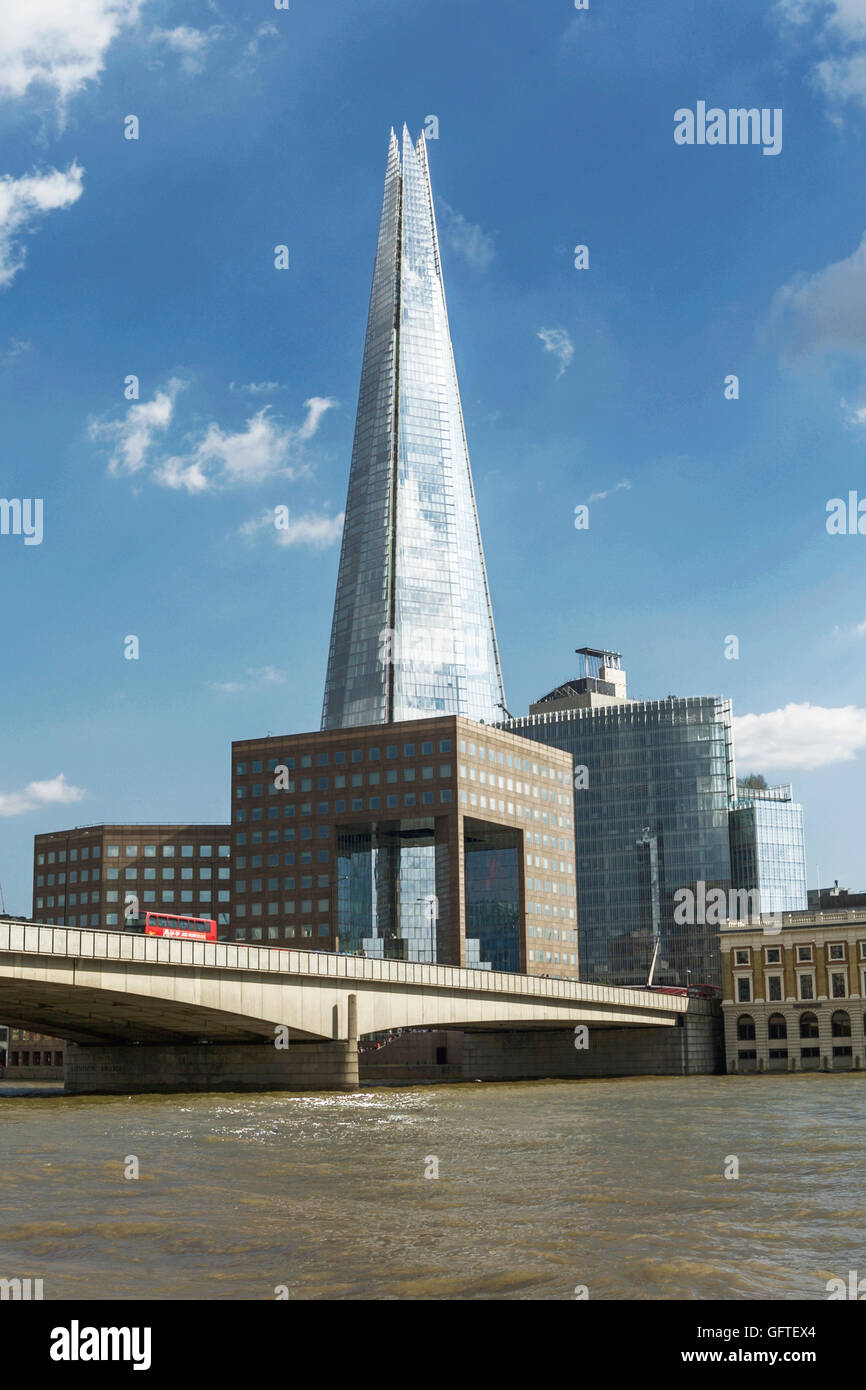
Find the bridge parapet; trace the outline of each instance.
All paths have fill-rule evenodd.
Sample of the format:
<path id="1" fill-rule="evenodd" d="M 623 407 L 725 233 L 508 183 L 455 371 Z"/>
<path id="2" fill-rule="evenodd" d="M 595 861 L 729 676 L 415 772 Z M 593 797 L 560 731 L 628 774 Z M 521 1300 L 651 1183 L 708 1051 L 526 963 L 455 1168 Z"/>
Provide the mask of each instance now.
<path id="1" fill-rule="evenodd" d="M 547 979 L 543 977 L 429 964 L 381 960 L 323 952 L 167 939 L 128 933 L 13 922 L 0 923 L 0 952 L 85 961 L 117 961 L 209 971 L 234 971 L 350 982 L 365 986 L 410 987 L 516 998 L 526 1001 L 574 1003 L 624 1010 L 638 1009 L 669 1017 L 684 1014 L 704 1002 L 678 995 L 662 995 L 643 989 Z"/>

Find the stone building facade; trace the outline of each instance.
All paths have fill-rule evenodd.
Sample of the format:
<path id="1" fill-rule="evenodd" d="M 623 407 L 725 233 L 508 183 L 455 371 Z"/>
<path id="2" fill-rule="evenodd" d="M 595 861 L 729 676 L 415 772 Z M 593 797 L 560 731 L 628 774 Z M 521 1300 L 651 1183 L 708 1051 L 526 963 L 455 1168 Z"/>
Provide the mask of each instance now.
<path id="1" fill-rule="evenodd" d="M 726 1065 L 728 1071 L 862 1070 L 866 1062 L 866 909 L 844 911 L 782 913 L 766 923 L 731 923 L 721 929 Z"/>

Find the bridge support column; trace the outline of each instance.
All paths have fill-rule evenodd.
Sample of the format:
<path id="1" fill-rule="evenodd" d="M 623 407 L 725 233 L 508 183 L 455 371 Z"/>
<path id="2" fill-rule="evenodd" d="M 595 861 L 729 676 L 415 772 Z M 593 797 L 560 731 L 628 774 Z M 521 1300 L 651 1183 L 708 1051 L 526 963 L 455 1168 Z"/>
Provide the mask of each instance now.
<path id="1" fill-rule="evenodd" d="M 349 1041 L 291 1043 L 287 1050 L 276 1049 L 272 1044 L 149 1044 L 108 1046 L 67 1044 L 65 1056 L 65 1087 L 69 1093 L 154 1093 L 158 1092 L 306 1090 L 325 1091 L 348 1091 L 358 1089 L 357 1026 L 352 1038 L 351 1001 Z"/>

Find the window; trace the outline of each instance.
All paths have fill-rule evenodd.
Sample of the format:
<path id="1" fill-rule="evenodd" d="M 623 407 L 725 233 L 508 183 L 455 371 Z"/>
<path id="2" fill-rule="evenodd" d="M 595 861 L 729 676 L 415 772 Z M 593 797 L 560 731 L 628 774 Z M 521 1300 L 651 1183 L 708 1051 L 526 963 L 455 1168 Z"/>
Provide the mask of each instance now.
<path id="1" fill-rule="evenodd" d="M 814 987 L 814 980 L 811 974 L 802 973 L 798 975 L 799 991 L 799 998 L 802 1000 L 811 1000 L 815 998 Z"/>
<path id="2" fill-rule="evenodd" d="M 737 949 L 734 953 L 734 963 L 738 966 L 748 966 L 750 963 L 750 953 L 749 949 Z"/>
<path id="3" fill-rule="evenodd" d="M 766 962 L 769 964 L 781 964 L 781 948 L 777 947 L 766 948 Z"/>
<path id="4" fill-rule="evenodd" d="M 750 1041 L 755 1039 L 755 1026 L 754 1019 L 749 1015 L 740 1015 L 737 1020 L 737 1037 L 738 1041 Z"/>
<path id="5" fill-rule="evenodd" d="M 797 962 L 812 962 L 812 946 L 797 945 Z"/>
<path id="6" fill-rule="evenodd" d="M 828 956 L 830 961 L 841 961 L 845 960 L 845 948 L 843 943 L 832 943 L 828 945 Z"/>
<path id="7" fill-rule="evenodd" d="M 834 1038 L 851 1038 L 851 1022 L 850 1017 L 847 1012 L 839 1010 L 833 1013 L 831 1020 L 831 1036 Z"/>
<path id="8" fill-rule="evenodd" d="M 167 858 L 174 857 L 175 849 L 173 845 L 162 845 L 162 855 Z"/>
<path id="9" fill-rule="evenodd" d="M 835 999 L 844 998 L 847 994 L 847 977 L 846 972 L 833 971 L 830 975 L 830 997 Z"/>
<path id="10" fill-rule="evenodd" d="M 736 997 L 738 1002 L 751 1002 L 751 981 L 749 977 L 739 977 L 736 982 L 737 992 Z M 546 912 L 549 913 L 549 908 L 546 908 Z"/>
<path id="11" fill-rule="evenodd" d="M 771 1040 L 787 1040 L 787 1023 L 783 1015 L 779 1014 L 772 1014 L 768 1021 L 768 1038 Z"/>

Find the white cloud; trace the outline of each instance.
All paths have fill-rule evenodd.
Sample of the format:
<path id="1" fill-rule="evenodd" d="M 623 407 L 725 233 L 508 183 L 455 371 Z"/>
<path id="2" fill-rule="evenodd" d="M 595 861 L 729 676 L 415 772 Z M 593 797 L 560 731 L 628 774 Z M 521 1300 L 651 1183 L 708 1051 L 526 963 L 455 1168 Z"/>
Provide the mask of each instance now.
<path id="1" fill-rule="evenodd" d="M 222 694 L 234 694 L 244 691 L 269 687 L 284 686 L 287 682 L 287 676 L 272 666 L 268 666 L 261 668 L 248 668 L 243 679 L 223 682 L 210 682 L 210 688 Z"/>
<path id="2" fill-rule="evenodd" d="M 259 482 L 287 469 L 293 431 L 280 428 L 269 415 L 266 407 L 247 421 L 244 429 L 233 433 L 222 430 L 217 424 L 211 422 L 204 436 L 189 455 L 167 459 L 156 472 L 156 480 L 168 486 L 199 492 L 214 486 L 219 478 L 226 484 Z"/>
<path id="3" fill-rule="evenodd" d="M 243 429 L 231 432 L 212 421 L 198 440 L 193 439 L 186 451 L 154 460 L 149 476 L 160 485 L 194 494 L 219 490 L 238 485 L 257 484 L 273 477 L 293 478 L 306 469 L 299 448 L 316 434 L 324 414 L 338 403 L 332 398 L 312 397 L 305 402 L 306 416 L 298 427 L 282 427 L 272 418 L 266 406 L 246 421 Z M 90 437 L 111 439 L 115 450 L 108 469 L 113 473 L 137 473 L 149 463 L 155 435 L 165 433 L 173 419 L 175 396 L 184 383 L 173 379 L 164 391 L 157 392 L 152 402 L 133 403 L 122 420 L 111 422 L 93 422 L 90 427 Z"/>
<path id="4" fill-rule="evenodd" d="M 778 0 L 777 15 L 795 28 L 803 28 L 819 53 L 826 54 L 814 66 L 812 79 L 816 87 L 824 92 L 830 104 L 838 106 L 850 100 L 866 105 L 866 6 L 862 0 Z"/>
<path id="5" fill-rule="evenodd" d="M 574 354 L 574 346 L 567 331 L 563 329 L 551 329 L 541 328 L 537 333 L 537 337 L 543 342 L 545 351 L 552 353 L 556 356 L 560 364 L 557 376 L 561 377 L 571 362 Z"/>
<path id="6" fill-rule="evenodd" d="M 218 25 L 212 28 L 206 33 L 186 25 L 182 25 L 170 30 L 156 28 L 150 35 L 151 42 L 163 44 L 182 57 L 182 66 L 187 73 L 194 74 L 200 71 L 204 65 L 204 59 L 207 48 L 222 32 Z"/>
<path id="7" fill-rule="evenodd" d="M 32 781 L 23 791 L 7 793 L 0 792 L 0 816 L 6 817 L 19 815 L 46 805 L 67 804 L 81 800 L 85 794 L 84 790 L 71 785 L 67 781 L 63 773 L 48 781 Z"/>
<path id="8" fill-rule="evenodd" d="M 309 513 L 295 517 L 290 515 L 287 526 L 278 529 L 275 524 L 275 512 L 269 509 L 259 517 L 243 524 L 239 529 L 241 534 L 251 536 L 268 531 L 272 532 L 277 543 L 284 546 L 306 545 L 314 549 L 327 549 L 341 538 L 344 520 L 343 511 L 334 517 Z"/>
<path id="9" fill-rule="evenodd" d="M 622 490 L 630 490 L 632 486 L 629 480 L 623 480 L 612 488 L 606 490 L 598 493 L 591 494 L 587 500 L 589 504 L 605 499 L 613 493 Z"/>
<path id="10" fill-rule="evenodd" d="M 462 214 L 455 210 L 443 199 L 438 199 L 437 204 L 441 214 L 439 221 L 443 239 L 450 248 L 475 268 L 484 270 L 489 266 L 495 255 L 495 247 L 492 237 L 479 226 L 468 221 Z"/>
<path id="11" fill-rule="evenodd" d="M 257 55 L 262 41 L 265 38 L 277 37 L 280 31 L 276 25 L 269 21 L 261 24 L 257 29 L 252 40 L 248 43 L 246 51 L 248 55 L 253 56 Z"/>
<path id="12" fill-rule="evenodd" d="M 6 288 L 25 264 L 25 252 L 20 239 L 32 229 L 34 223 L 47 212 L 70 207 L 79 199 L 83 190 L 83 168 L 73 161 L 66 171 L 50 170 L 43 173 L 34 172 L 16 179 L 8 175 L 0 176 L 0 288 Z"/>
<path id="13" fill-rule="evenodd" d="M 763 768 L 811 769 L 854 760 L 858 752 L 866 748 L 866 710 L 855 706 L 832 708 L 792 703 L 781 709 L 758 715 L 752 714 L 734 718 L 735 749 L 738 762 Z"/>
<path id="14" fill-rule="evenodd" d="M 22 98 L 32 87 L 43 85 L 52 90 L 62 109 L 71 96 L 101 75 L 107 48 L 122 30 L 136 21 L 144 0 L 5 0 L 0 7 L 0 96 Z"/>
<path id="15" fill-rule="evenodd" d="M 265 381 L 259 383 L 253 382 L 242 384 L 231 382 L 229 389 L 233 392 L 241 392 L 253 395 L 269 394 L 281 388 L 277 381 Z"/>
<path id="16" fill-rule="evenodd" d="M 337 406 L 338 402 L 333 398 L 313 397 L 304 402 L 307 413 L 306 418 L 298 432 L 298 437 L 303 440 L 307 440 L 314 436 L 324 415 L 328 410 Z"/>
<path id="17" fill-rule="evenodd" d="M 862 353 L 866 350 L 866 232 L 850 256 L 811 275 L 799 274 L 775 293 L 771 309 L 771 319 L 787 354 L 796 357 L 811 352 L 823 352 L 842 349 Z"/>
<path id="18" fill-rule="evenodd" d="M 146 466 L 155 435 L 165 433 L 172 420 L 176 395 L 185 383 L 173 378 L 164 391 L 158 391 L 151 401 L 133 403 L 122 420 L 111 422 L 92 421 L 89 427 L 89 434 L 92 439 L 106 439 L 111 441 L 114 451 L 109 463 L 109 472 L 115 475 L 137 473 Z"/>

